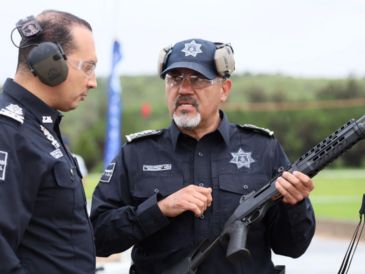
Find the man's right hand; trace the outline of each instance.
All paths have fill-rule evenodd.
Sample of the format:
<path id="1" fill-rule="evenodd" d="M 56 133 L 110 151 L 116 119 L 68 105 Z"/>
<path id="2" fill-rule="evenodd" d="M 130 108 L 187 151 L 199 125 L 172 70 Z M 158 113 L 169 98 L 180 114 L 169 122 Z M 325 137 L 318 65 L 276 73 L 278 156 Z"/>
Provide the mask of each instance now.
<path id="1" fill-rule="evenodd" d="M 212 203 L 212 190 L 213 189 L 194 185 L 189 185 L 159 201 L 158 205 L 161 211 L 165 216 L 170 217 L 175 217 L 186 211 L 192 211 L 196 217 L 200 217 L 204 212 Z"/>

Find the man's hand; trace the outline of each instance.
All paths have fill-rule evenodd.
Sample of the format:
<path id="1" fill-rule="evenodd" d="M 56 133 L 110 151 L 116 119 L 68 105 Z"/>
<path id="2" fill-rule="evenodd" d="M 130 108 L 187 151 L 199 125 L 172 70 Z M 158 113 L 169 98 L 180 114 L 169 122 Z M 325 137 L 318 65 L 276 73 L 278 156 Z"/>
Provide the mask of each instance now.
<path id="1" fill-rule="evenodd" d="M 162 200 L 158 202 L 158 206 L 163 214 L 168 217 L 175 217 L 186 211 L 192 211 L 196 217 L 201 216 L 207 208 L 211 205 L 212 201 L 212 189 L 210 188 L 202 187 L 194 185 L 189 185 L 172 194 Z"/>
<path id="2" fill-rule="evenodd" d="M 310 177 L 298 171 L 291 173 L 285 171 L 276 181 L 276 187 L 283 197 L 283 202 L 289 204 L 293 205 L 301 201 L 305 198 L 309 196 L 310 192 L 314 189 L 314 184 Z"/>

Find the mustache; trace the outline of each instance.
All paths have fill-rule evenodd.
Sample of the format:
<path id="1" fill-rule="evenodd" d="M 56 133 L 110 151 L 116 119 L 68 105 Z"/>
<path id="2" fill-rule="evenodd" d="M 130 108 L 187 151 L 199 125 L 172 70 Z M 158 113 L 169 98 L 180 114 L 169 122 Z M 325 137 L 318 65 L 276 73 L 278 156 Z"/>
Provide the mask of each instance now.
<path id="1" fill-rule="evenodd" d="M 199 105 L 197 101 L 191 96 L 185 95 L 181 96 L 178 96 L 175 101 L 174 104 L 175 109 L 177 109 L 180 105 L 185 104 L 190 104 L 196 108 L 197 110 L 199 106 Z"/>

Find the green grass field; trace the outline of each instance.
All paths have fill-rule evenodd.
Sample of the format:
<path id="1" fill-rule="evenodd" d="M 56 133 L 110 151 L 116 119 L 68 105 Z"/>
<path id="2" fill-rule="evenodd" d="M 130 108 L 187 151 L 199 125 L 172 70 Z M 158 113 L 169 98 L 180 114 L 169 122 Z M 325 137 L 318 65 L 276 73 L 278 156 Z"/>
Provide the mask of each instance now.
<path id="1" fill-rule="evenodd" d="M 311 198 L 315 211 L 317 217 L 320 218 L 339 219 L 344 220 L 359 220 L 359 211 L 361 206 L 362 198 L 365 193 L 365 170 L 324 170 L 312 179 L 315 181 L 315 189 L 312 194 Z"/>
<path id="2" fill-rule="evenodd" d="M 89 201 L 92 197 L 92 194 L 101 176 L 101 174 L 96 173 L 92 173 L 88 175 L 86 179 L 86 183 L 84 184 L 85 192 L 87 198 Z"/>
<path id="3" fill-rule="evenodd" d="M 342 220 L 355 221 L 359 220 L 359 210 L 361 206 L 362 198 L 365 193 L 365 170 L 324 170 L 312 179 L 315 181 L 315 188 L 311 195 L 311 198 L 317 218 L 335 219 Z M 87 179 L 85 186 L 85 191 L 88 199 L 91 199 L 92 193 L 100 177 L 100 174 L 90 174 Z"/>

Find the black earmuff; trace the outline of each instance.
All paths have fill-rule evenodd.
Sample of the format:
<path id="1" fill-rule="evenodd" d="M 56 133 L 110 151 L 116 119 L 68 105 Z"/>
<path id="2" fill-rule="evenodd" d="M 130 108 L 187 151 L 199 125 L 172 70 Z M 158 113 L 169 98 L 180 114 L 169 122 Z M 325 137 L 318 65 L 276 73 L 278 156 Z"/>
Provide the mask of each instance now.
<path id="1" fill-rule="evenodd" d="M 229 78 L 234 71 L 235 67 L 234 52 L 232 47 L 230 44 L 226 43 L 215 42 L 216 50 L 214 56 L 215 64 L 217 72 L 219 76 L 225 78 Z M 160 52 L 158 62 L 158 74 L 161 76 L 162 71 L 166 68 L 168 58 L 171 52 L 172 52 L 173 46 L 163 48 Z"/>
<path id="2" fill-rule="evenodd" d="M 42 42 L 33 48 L 30 52 L 28 56 L 27 61 L 29 67 L 32 73 L 38 77 L 42 83 L 52 87 L 60 84 L 67 79 L 68 71 L 68 66 L 66 60 L 67 59 L 60 45 L 52 42 Z"/>
<path id="3" fill-rule="evenodd" d="M 34 46 L 27 57 L 27 64 L 32 73 L 39 78 L 42 83 L 52 87 L 60 84 L 67 79 L 68 71 L 68 66 L 66 61 L 67 59 L 65 54 L 60 44 L 52 42 L 44 42 L 37 44 L 24 42 L 26 44 L 21 44 L 18 48 L 22 48 Z M 28 17 L 17 22 L 16 26 L 23 40 L 26 41 L 35 36 L 41 34 L 43 30 L 33 15 Z"/>

